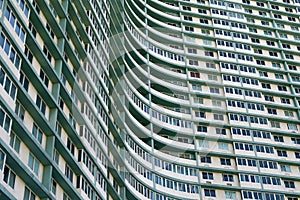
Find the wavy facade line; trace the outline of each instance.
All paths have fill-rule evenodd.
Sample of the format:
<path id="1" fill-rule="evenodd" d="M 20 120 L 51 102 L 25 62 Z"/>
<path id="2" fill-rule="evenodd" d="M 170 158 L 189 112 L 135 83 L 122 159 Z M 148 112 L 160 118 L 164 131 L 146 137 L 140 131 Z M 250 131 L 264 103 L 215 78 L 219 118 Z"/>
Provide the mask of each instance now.
<path id="1" fill-rule="evenodd" d="M 191 199 L 211 200 L 227 199 L 296 200 L 300 198 L 300 185 L 299 86 L 300 49 L 299 24 L 300 0 L 259 1 L 205 0 L 0 0 L 0 156 L 0 199 L 19 199 L 28 200 L 61 199 L 65 200 L 88 199 L 94 200 L 111 199 L 143 199 L 164 200 Z"/>

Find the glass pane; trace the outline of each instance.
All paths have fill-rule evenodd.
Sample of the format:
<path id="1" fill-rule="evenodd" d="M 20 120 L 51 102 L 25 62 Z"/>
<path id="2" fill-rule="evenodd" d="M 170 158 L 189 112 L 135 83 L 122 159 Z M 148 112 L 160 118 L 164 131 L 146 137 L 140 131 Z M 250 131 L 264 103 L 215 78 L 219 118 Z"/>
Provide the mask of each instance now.
<path id="1" fill-rule="evenodd" d="M 2 33 L 0 36 L 0 45 L 3 49 L 4 42 L 5 38 L 4 40 L 4 35 Z"/>
<path id="2" fill-rule="evenodd" d="M 5 130 L 9 133 L 9 132 L 11 121 L 10 117 L 9 117 L 6 115 L 4 127 Z"/>
<path id="3" fill-rule="evenodd" d="M 0 71 L 0 84 L 3 85 L 5 76 L 5 73 L 2 68 Z"/>
<path id="4" fill-rule="evenodd" d="M 42 142 L 42 133 L 40 131 L 39 129 L 37 139 L 41 145 Z"/>
<path id="5" fill-rule="evenodd" d="M 10 54 L 9 59 L 10 57 L 11 62 L 14 62 L 15 56 L 16 54 L 14 49 L 12 47 Z"/>
<path id="6" fill-rule="evenodd" d="M 5 16 L 7 19 L 8 21 L 9 19 L 10 14 L 10 10 L 7 6 L 7 9 L 5 11 Z"/>
<path id="7" fill-rule="evenodd" d="M 39 163 L 35 158 L 34 167 L 34 172 L 37 176 L 38 175 L 39 169 Z"/>
<path id="8" fill-rule="evenodd" d="M 12 147 L 13 147 L 15 136 L 15 135 L 11 133 L 10 136 L 10 144 L 8 144 Z"/>
<path id="9" fill-rule="evenodd" d="M 9 169 L 6 165 L 4 169 L 4 174 L 3 181 L 6 183 L 8 183 L 9 173 L 10 170 Z"/>
<path id="10" fill-rule="evenodd" d="M 9 94 L 11 82 L 10 79 L 6 78 L 5 84 L 4 88 L 7 93 Z"/>
<path id="11" fill-rule="evenodd" d="M 5 160 L 5 154 L 1 149 L 0 152 L 0 169 L 2 172 Z"/>
<path id="12" fill-rule="evenodd" d="M 15 182 L 15 174 L 11 172 L 10 175 L 9 179 L 9 183 L 8 184 L 13 188 L 14 188 Z"/>
<path id="13" fill-rule="evenodd" d="M 9 20 L 12 27 L 14 27 L 15 22 L 15 18 L 12 14 L 10 17 L 10 20 Z"/>
<path id="14" fill-rule="evenodd" d="M 0 126 L 4 127 L 3 126 L 4 118 L 5 114 L 3 110 L 1 108 L 0 110 Z"/>
<path id="15" fill-rule="evenodd" d="M 16 57 L 14 64 L 17 69 L 19 69 L 20 64 L 21 60 L 19 56 L 17 54 Z"/>
<path id="16" fill-rule="evenodd" d="M 29 155 L 28 161 L 28 165 L 32 170 L 33 168 L 33 164 L 34 160 L 32 159 L 34 159 L 30 153 Z"/>
<path id="17" fill-rule="evenodd" d="M 19 23 L 17 23 L 15 28 L 15 32 L 16 32 L 18 36 L 20 33 L 21 28 Z"/>
<path id="18" fill-rule="evenodd" d="M 25 187 L 24 196 L 23 200 L 29 200 L 30 194 L 30 192 L 27 187 Z"/>
<path id="19" fill-rule="evenodd" d="M 10 96 L 13 98 L 11 99 L 15 99 L 16 92 L 16 88 L 14 84 L 12 84 L 11 89 Z"/>
<path id="20" fill-rule="evenodd" d="M 20 140 L 17 138 L 15 138 L 15 142 L 14 149 L 17 150 L 15 151 L 19 153 L 20 149 Z"/>
<path id="21" fill-rule="evenodd" d="M 9 55 L 10 45 L 10 43 L 6 40 L 5 46 L 4 47 L 4 51 L 5 51 L 7 55 Z"/>

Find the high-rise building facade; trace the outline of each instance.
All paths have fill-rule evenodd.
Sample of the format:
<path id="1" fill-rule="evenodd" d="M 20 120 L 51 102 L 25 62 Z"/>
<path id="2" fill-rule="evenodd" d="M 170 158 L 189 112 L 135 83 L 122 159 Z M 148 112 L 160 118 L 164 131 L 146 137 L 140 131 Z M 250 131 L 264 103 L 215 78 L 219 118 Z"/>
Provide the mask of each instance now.
<path id="1" fill-rule="evenodd" d="M 292 200 L 300 199 L 300 43 L 300 0 L 103 0 L 0 0 L 0 199 L 32 200 L 61 199 L 66 200 L 89 199 L 93 200 L 108 199 L 143 199 L 164 200 L 187 199 L 214 200 L 228 199 Z"/>

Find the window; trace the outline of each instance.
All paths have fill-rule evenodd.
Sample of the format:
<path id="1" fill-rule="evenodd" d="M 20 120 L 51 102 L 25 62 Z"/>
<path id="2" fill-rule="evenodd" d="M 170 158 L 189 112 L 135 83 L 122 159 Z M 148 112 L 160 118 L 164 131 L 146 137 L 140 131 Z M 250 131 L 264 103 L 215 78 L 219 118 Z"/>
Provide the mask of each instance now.
<path id="1" fill-rule="evenodd" d="M 296 197 L 288 197 L 287 200 L 298 200 L 298 198 Z"/>
<path id="2" fill-rule="evenodd" d="M 198 97 L 194 97 L 193 99 L 195 104 L 196 103 L 203 104 L 204 103 L 202 98 Z"/>
<path id="3" fill-rule="evenodd" d="M 256 2 L 257 6 L 264 7 L 264 3 L 260 2 Z"/>
<path id="4" fill-rule="evenodd" d="M 271 85 L 267 83 L 261 83 L 262 87 L 262 88 L 271 89 Z"/>
<path id="5" fill-rule="evenodd" d="M 202 86 L 197 84 L 192 84 L 192 88 L 193 90 L 202 91 Z"/>
<path id="6" fill-rule="evenodd" d="M 236 150 L 242 150 L 249 151 L 253 151 L 253 145 L 251 144 L 238 143 L 234 143 L 236 144 L 234 145 Z"/>
<path id="7" fill-rule="evenodd" d="M 217 81 L 218 79 L 219 78 L 215 75 L 210 75 L 209 73 L 208 78 L 210 80 Z"/>
<path id="8" fill-rule="evenodd" d="M 269 108 L 267 109 L 269 114 L 277 115 L 277 113 L 276 109 Z"/>
<path id="9" fill-rule="evenodd" d="M 267 45 L 271 46 L 275 46 L 275 42 L 267 40 L 266 43 L 267 41 Z"/>
<path id="10" fill-rule="evenodd" d="M 295 188 L 295 183 L 292 181 L 284 181 L 284 184 L 286 188 Z"/>
<path id="11" fill-rule="evenodd" d="M 51 190 L 50 190 L 53 195 L 55 196 L 56 195 L 56 191 L 57 185 L 56 181 L 52 178 L 51 181 Z"/>
<path id="12" fill-rule="evenodd" d="M 201 163 L 211 163 L 211 157 L 207 156 L 201 156 L 200 159 Z"/>
<path id="13" fill-rule="evenodd" d="M 219 94 L 220 94 L 219 88 L 216 88 L 210 87 L 210 93 Z"/>
<path id="14" fill-rule="evenodd" d="M 197 49 L 188 48 L 188 53 L 195 54 L 197 54 Z"/>
<path id="15" fill-rule="evenodd" d="M 287 54 L 286 52 L 285 57 L 287 59 L 289 59 L 293 60 L 294 58 L 295 57 L 291 54 Z"/>
<path id="16" fill-rule="evenodd" d="M 295 144 L 300 144 L 300 138 L 291 138 L 292 143 Z"/>
<path id="17" fill-rule="evenodd" d="M 280 167 L 282 172 L 291 172 L 291 169 L 289 165 L 281 165 Z"/>
<path id="18" fill-rule="evenodd" d="M 40 163 L 35 156 L 31 153 L 29 153 L 28 164 L 29 167 L 38 177 L 39 173 L 39 167 Z"/>
<path id="19" fill-rule="evenodd" d="M 223 174 L 223 181 L 230 182 L 234 182 L 234 180 L 233 175 L 227 174 Z"/>
<path id="20" fill-rule="evenodd" d="M 198 9 L 198 13 L 205 14 L 207 14 L 207 11 L 204 9 Z"/>
<path id="21" fill-rule="evenodd" d="M 73 200 L 65 193 L 63 193 L 63 200 Z"/>
<path id="22" fill-rule="evenodd" d="M 260 40 L 256 38 L 251 38 L 251 41 L 254 43 L 260 43 Z"/>
<path id="23" fill-rule="evenodd" d="M 202 172 L 202 178 L 204 179 L 213 180 L 214 179 L 213 174 L 214 173 L 208 172 Z"/>
<path id="24" fill-rule="evenodd" d="M 30 11 L 29 7 L 28 6 L 25 2 L 24 0 L 17 0 L 17 2 L 19 5 L 19 6 L 27 18 L 28 18 Z"/>
<path id="25" fill-rule="evenodd" d="M 206 63 L 206 68 L 216 69 L 216 64 L 214 63 Z"/>
<path id="26" fill-rule="evenodd" d="M 0 108 L 0 126 L 8 133 L 10 133 L 11 123 L 12 122 L 10 117 L 6 114 L 2 108 Z"/>
<path id="27" fill-rule="evenodd" d="M 49 79 L 45 73 L 41 68 L 40 70 L 40 77 L 43 82 L 44 83 L 47 88 L 49 84 Z"/>
<path id="28" fill-rule="evenodd" d="M 3 87 L 4 89 L 10 96 L 14 101 L 16 94 L 16 92 L 17 90 L 15 85 L 8 76 L 2 68 L 1 66 L 0 69 L 0 83 Z"/>
<path id="29" fill-rule="evenodd" d="M 214 112 L 213 117 L 214 115 L 214 120 L 217 120 L 224 121 L 224 116 L 221 114 L 215 114 Z"/>
<path id="30" fill-rule="evenodd" d="M 262 168 L 264 168 L 277 169 L 278 167 L 276 162 L 268 161 L 270 162 L 264 161 L 259 161 L 259 166 Z"/>
<path id="31" fill-rule="evenodd" d="M 187 31 L 194 32 L 194 27 L 189 26 L 185 26 L 185 30 Z"/>
<path id="32" fill-rule="evenodd" d="M 221 165 L 225 165 L 230 166 L 231 164 L 231 160 L 228 158 L 220 158 L 220 161 Z"/>
<path id="33" fill-rule="evenodd" d="M 206 51 L 204 52 L 205 56 L 210 57 L 214 57 L 214 53 L 211 51 Z"/>
<path id="34" fill-rule="evenodd" d="M 19 81 L 25 90 L 26 91 L 28 92 L 29 86 L 29 81 L 22 71 L 20 73 L 20 80 Z"/>
<path id="35" fill-rule="evenodd" d="M 289 70 L 293 70 L 296 71 L 297 69 L 298 68 L 294 65 L 288 65 Z"/>
<path id="36" fill-rule="evenodd" d="M 197 60 L 189 60 L 189 65 L 191 65 L 198 66 L 199 64 Z"/>
<path id="37" fill-rule="evenodd" d="M 286 98 L 281 98 L 281 103 L 286 104 L 290 104 L 290 99 Z"/>
<path id="38" fill-rule="evenodd" d="M 34 122 L 32 130 L 32 134 L 37 141 L 41 144 L 42 144 L 43 137 L 43 133 L 35 123 Z"/>
<path id="39" fill-rule="evenodd" d="M 71 141 L 69 137 L 68 136 L 67 143 L 67 147 L 71 154 L 74 156 L 75 150 L 75 146 L 72 141 Z"/>
<path id="40" fill-rule="evenodd" d="M 215 190 L 211 189 L 204 189 L 204 195 L 207 197 L 216 197 L 216 193 Z"/>
<path id="41" fill-rule="evenodd" d="M 182 9 L 187 11 L 191 11 L 191 7 L 185 6 L 183 6 Z"/>
<path id="42" fill-rule="evenodd" d="M 267 96 L 266 94 L 265 99 L 267 101 L 274 102 L 274 97 L 272 96 Z"/>
<path id="43" fill-rule="evenodd" d="M 298 129 L 297 125 L 295 124 L 289 123 L 287 124 L 288 130 L 292 130 L 297 131 Z"/>
<path id="44" fill-rule="evenodd" d="M 278 85 L 278 90 L 281 91 L 287 91 L 287 87 L 285 86 Z"/>
<path id="45" fill-rule="evenodd" d="M 55 149 L 54 148 L 53 159 L 58 166 L 59 163 L 59 152 Z"/>
<path id="46" fill-rule="evenodd" d="M 22 27 L 20 23 L 18 22 L 16 17 L 12 11 L 9 7 L 10 6 L 7 6 L 5 12 L 5 16 L 6 18 L 10 23 L 12 27 L 17 35 L 21 40 L 23 43 L 25 40 L 25 35 L 26 35 L 25 31 Z"/>
<path id="47" fill-rule="evenodd" d="M 37 95 L 36 100 L 36 105 L 41 112 L 45 115 L 46 111 L 46 105 L 44 101 L 43 101 L 39 95 Z"/>
<path id="48" fill-rule="evenodd" d="M 21 105 L 19 101 L 16 102 L 15 112 L 20 118 L 23 122 L 25 115 L 25 110 L 23 106 Z"/>
<path id="49" fill-rule="evenodd" d="M 271 127 L 276 128 L 280 128 L 280 123 L 275 121 L 270 121 Z"/>
<path id="50" fill-rule="evenodd" d="M 17 68 L 15 69 L 19 69 L 21 63 L 21 59 L 20 59 L 19 55 L 17 55 L 16 51 L 12 46 L 11 44 L 3 33 L 1 33 L 0 36 L 0 45 L 5 52 L 7 56 L 8 56 L 10 60 L 14 65 Z"/>
<path id="51" fill-rule="evenodd" d="M 284 78 L 285 77 L 281 74 L 275 73 L 275 77 L 276 79 L 280 79 L 283 80 Z"/>
<path id="52" fill-rule="evenodd" d="M 200 73 L 198 72 L 190 72 L 190 76 L 196 78 L 200 78 Z"/>
<path id="53" fill-rule="evenodd" d="M 72 182 L 73 182 L 73 172 L 70 167 L 66 164 L 65 167 L 65 174 L 68 179 Z"/>
<path id="54" fill-rule="evenodd" d="M 219 142 L 218 145 L 218 149 L 225 150 L 229 150 L 229 144 L 227 143 Z"/>
<path id="55" fill-rule="evenodd" d="M 229 191 L 225 191 L 226 200 L 227 199 L 236 199 L 236 193 L 234 192 Z"/>
<path id="56" fill-rule="evenodd" d="M 200 23 L 205 24 L 209 24 L 209 21 L 206 19 L 204 19 L 200 18 L 199 21 Z"/>
<path id="57" fill-rule="evenodd" d="M 254 137 L 262 138 L 266 139 L 270 139 L 271 137 L 271 136 L 270 132 L 259 131 L 253 130 L 252 132 Z"/>
<path id="58" fill-rule="evenodd" d="M 256 167 L 256 160 L 247 159 L 241 158 L 239 158 L 237 159 L 238 165 L 248 166 L 253 167 L 251 166 Z"/>
<path id="59" fill-rule="evenodd" d="M 20 148 L 21 140 L 20 141 L 19 137 L 16 136 L 14 132 L 11 132 L 10 137 L 10 146 L 18 153 L 20 152 Z"/>
<path id="60" fill-rule="evenodd" d="M 36 195 L 30 190 L 25 186 L 24 195 L 23 200 L 35 200 Z"/>
<path id="61" fill-rule="evenodd" d="M 274 141 L 279 142 L 284 142 L 283 136 L 274 136 Z"/>
<path id="62" fill-rule="evenodd" d="M 212 106 L 217 107 L 221 107 L 222 106 L 222 102 L 218 100 L 212 100 Z"/>
<path id="63" fill-rule="evenodd" d="M 7 184 L 12 188 L 14 189 L 15 184 L 16 174 L 6 165 L 5 165 L 3 173 L 3 181 Z"/>
<path id="64" fill-rule="evenodd" d="M 226 129 L 218 128 L 216 128 L 216 134 L 219 134 L 226 135 Z"/>
<path id="65" fill-rule="evenodd" d="M 205 112 L 201 111 L 195 111 L 195 117 L 206 118 L 206 116 Z"/>
<path id="66" fill-rule="evenodd" d="M 51 63 L 52 59 L 52 55 L 51 54 L 45 45 L 43 47 L 43 51 L 47 58 L 50 63 Z"/>
<path id="67" fill-rule="evenodd" d="M 200 132 L 207 132 L 207 127 L 205 126 L 197 126 L 197 131 Z"/>
<path id="68" fill-rule="evenodd" d="M 189 143 L 189 139 L 187 138 L 182 137 L 178 137 L 177 140 L 179 142 L 185 143 Z"/>
<path id="69" fill-rule="evenodd" d="M 2 150 L 1 148 L 0 150 L 0 171 L 4 170 L 3 169 L 6 157 L 6 155 Z"/>
<path id="70" fill-rule="evenodd" d="M 209 148 L 209 141 L 205 140 L 199 140 L 199 147 L 202 148 Z"/>
<path id="71" fill-rule="evenodd" d="M 287 152 L 283 150 L 277 150 L 277 153 L 279 157 L 287 157 Z"/>

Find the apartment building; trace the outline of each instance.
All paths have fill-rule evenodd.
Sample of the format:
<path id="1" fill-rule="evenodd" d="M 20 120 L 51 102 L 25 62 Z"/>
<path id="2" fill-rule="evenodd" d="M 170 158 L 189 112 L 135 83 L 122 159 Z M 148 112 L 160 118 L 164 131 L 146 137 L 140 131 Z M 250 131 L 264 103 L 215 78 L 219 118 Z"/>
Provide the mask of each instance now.
<path id="1" fill-rule="evenodd" d="M 227 199 L 295 200 L 300 199 L 300 126 L 299 122 L 300 88 L 300 37 L 299 28 L 300 0 L 222 0 L 17 0 L 0 0 L 0 125 L 0 199 L 30 200 L 59 199 L 67 200 L 86 199 L 97 200 L 108 199 L 146 199 L 161 200 L 192 199 L 211 200 Z"/>

